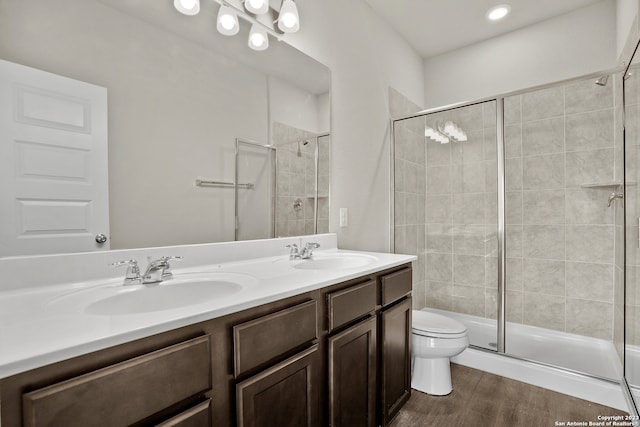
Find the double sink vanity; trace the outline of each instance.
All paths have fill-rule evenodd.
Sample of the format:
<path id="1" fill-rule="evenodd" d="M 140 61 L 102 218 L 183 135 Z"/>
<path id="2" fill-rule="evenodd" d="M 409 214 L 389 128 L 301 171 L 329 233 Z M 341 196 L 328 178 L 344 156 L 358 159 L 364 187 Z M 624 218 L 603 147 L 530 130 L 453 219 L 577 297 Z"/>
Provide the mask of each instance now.
<path id="1" fill-rule="evenodd" d="M 1 427 L 34 426 L 210 426 L 369 426 L 386 425 L 410 396 L 411 284 L 413 256 L 338 250 L 335 234 L 290 238 L 68 255 L 0 259 L 0 266 L 9 278 L 0 289 L 0 422 Z M 303 248 L 310 241 L 318 245 L 311 256 L 290 256 L 291 244 Z M 144 264 L 144 256 L 156 261 L 160 271 L 134 269 L 132 259 Z M 111 266 L 124 261 L 128 273 Z"/>

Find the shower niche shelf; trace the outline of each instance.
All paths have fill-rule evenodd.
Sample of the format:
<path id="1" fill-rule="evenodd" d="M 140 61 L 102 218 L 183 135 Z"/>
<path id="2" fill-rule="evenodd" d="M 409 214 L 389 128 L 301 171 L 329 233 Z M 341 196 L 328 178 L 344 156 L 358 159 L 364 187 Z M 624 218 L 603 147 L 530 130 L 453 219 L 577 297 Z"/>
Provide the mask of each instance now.
<path id="1" fill-rule="evenodd" d="M 583 184 L 582 183 L 581 188 L 588 188 L 599 189 L 597 188 L 608 190 L 614 189 L 620 186 L 622 186 L 622 182 L 616 181 L 603 181 L 605 182 L 600 182 Z M 629 185 L 629 183 L 626 184 Z"/>

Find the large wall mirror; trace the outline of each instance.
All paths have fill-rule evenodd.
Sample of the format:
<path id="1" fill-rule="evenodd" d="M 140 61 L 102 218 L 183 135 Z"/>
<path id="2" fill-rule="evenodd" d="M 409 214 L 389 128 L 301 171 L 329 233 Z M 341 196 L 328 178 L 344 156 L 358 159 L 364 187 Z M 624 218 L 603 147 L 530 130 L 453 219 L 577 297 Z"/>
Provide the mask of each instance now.
<path id="1" fill-rule="evenodd" d="M 259 238 L 327 231 L 328 219 L 330 70 L 282 41 L 271 39 L 267 51 L 253 51 L 246 45 L 250 26 L 241 19 L 241 33 L 227 38 L 216 31 L 215 20 L 219 5 L 215 1 L 203 2 L 199 16 L 184 16 L 176 11 L 171 0 L 3 0 L 0 4 L 0 59 L 9 64 L 17 64 L 105 89 L 108 184 L 108 242 L 101 248 L 120 249 L 229 241 L 239 238 Z M 8 224 L 3 217 L 3 227 L 15 229 L 23 241 L 45 236 L 35 250 L 15 250 L 0 240 L 0 256 L 58 252 L 51 244 L 57 233 L 47 233 L 47 220 L 36 219 L 38 206 L 48 200 L 46 195 L 23 197 L 20 207 L 5 207 L 3 214 L 21 214 L 31 226 Z M 43 172 L 24 179 L 33 183 L 51 174 L 74 175 L 55 163 L 62 156 L 45 142 L 28 139 L 27 143 L 15 145 L 15 136 L 4 134 L 0 136 L 5 152 L 41 165 Z M 40 111 L 34 100 L 58 93 L 57 89 L 31 92 L 27 82 L 19 89 L 7 87 L 13 103 L 37 116 Z M 268 185 L 250 185 L 235 189 L 234 184 L 237 164 L 245 170 L 262 171 L 245 179 L 275 179 Z M 247 224 L 253 223 L 252 215 L 267 225 L 267 231 L 236 230 L 237 215 Z M 49 207 L 52 217 L 58 215 L 70 223 L 82 211 L 77 205 L 70 215 L 59 206 Z M 100 249 L 82 226 L 70 226 L 69 234 L 84 235 L 92 241 L 87 250 Z M 266 201 L 252 204 L 248 194 L 266 186 Z M 2 179 L 19 180 L 24 165 L 12 165 L 12 171 Z M 75 96 L 50 101 L 72 111 Z M 90 131 L 73 122 L 70 130 L 81 136 Z M 253 143 L 256 147 L 242 145 L 237 156 L 238 140 Z M 195 185 L 204 181 L 222 182 L 221 185 Z M 29 236 L 28 227 L 42 231 Z M 89 106 L 83 112 L 98 113 Z M 236 190 L 241 203 L 236 208 Z M 97 120 L 91 131 L 100 127 Z"/>

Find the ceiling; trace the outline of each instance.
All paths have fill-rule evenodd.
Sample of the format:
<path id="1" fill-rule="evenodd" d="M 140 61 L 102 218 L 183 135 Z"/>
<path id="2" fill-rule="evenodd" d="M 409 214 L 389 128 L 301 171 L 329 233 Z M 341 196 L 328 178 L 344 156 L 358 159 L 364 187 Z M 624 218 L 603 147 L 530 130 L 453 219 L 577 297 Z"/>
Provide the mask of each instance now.
<path id="1" fill-rule="evenodd" d="M 424 59 L 469 45 L 552 18 L 595 3 L 602 0 L 366 0 L 376 13 L 389 23 Z M 511 12 L 503 21 L 489 22 L 484 16 L 492 6 L 505 3 L 511 5 Z"/>

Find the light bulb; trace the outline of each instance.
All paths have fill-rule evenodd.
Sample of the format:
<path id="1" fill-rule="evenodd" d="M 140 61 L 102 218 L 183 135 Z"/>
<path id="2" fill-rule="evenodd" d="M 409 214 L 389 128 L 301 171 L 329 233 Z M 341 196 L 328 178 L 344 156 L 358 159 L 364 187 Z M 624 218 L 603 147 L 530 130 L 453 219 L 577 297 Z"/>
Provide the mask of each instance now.
<path id="1" fill-rule="evenodd" d="M 285 13 L 281 18 L 283 25 L 287 28 L 292 28 L 296 25 L 297 20 L 296 16 L 292 13 Z"/>
<path id="2" fill-rule="evenodd" d="M 299 16 L 296 4 L 291 0 L 284 0 L 281 8 L 278 20 L 278 28 L 282 31 L 286 33 L 290 33 L 295 32 L 299 30 Z"/>
<path id="3" fill-rule="evenodd" d="M 238 19 L 236 14 L 230 7 L 222 5 L 219 10 L 217 18 L 217 29 L 221 34 L 229 36 L 237 34 L 239 30 L 239 26 Z"/>
<path id="4" fill-rule="evenodd" d="M 493 21 L 497 21 L 502 19 L 508 15 L 510 11 L 510 5 L 506 4 L 502 4 L 504 5 L 499 5 L 492 8 L 487 12 L 486 16 L 488 20 Z"/>
<path id="5" fill-rule="evenodd" d="M 444 127 L 444 131 L 447 135 L 451 136 L 455 135 L 456 131 L 456 128 L 453 122 L 449 121 L 446 121 Z"/>
<path id="6" fill-rule="evenodd" d="M 269 2 L 266 0 L 245 0 L 244 3 L 245 8 L 250 12 L 256 14 L 265 14 L 269 9 Z"/>
<path id="7" fill-rule="evenodd" d="M 186 15 L 195 15 L 199 13 L 200 9 L 200 0 L 174 0 L 174 7 L 180 12 Z"/>
<path id="8" fill-rule="evenodd" d="M 425 126 L 425 136 L 431 138 L 432 140 L 435 133 L 435 132 L 433 128 L 427 126 L 426 128 Z"/>
<path id="9" fill-rule="evenodd" d="M 253 24 L 250 31 L 248 42 L 249 47 L 254 50 L 261 51 L 267 49 L 269 44 L 268 40 L 268 36 L 265 30 L 257 24 Z"/>

